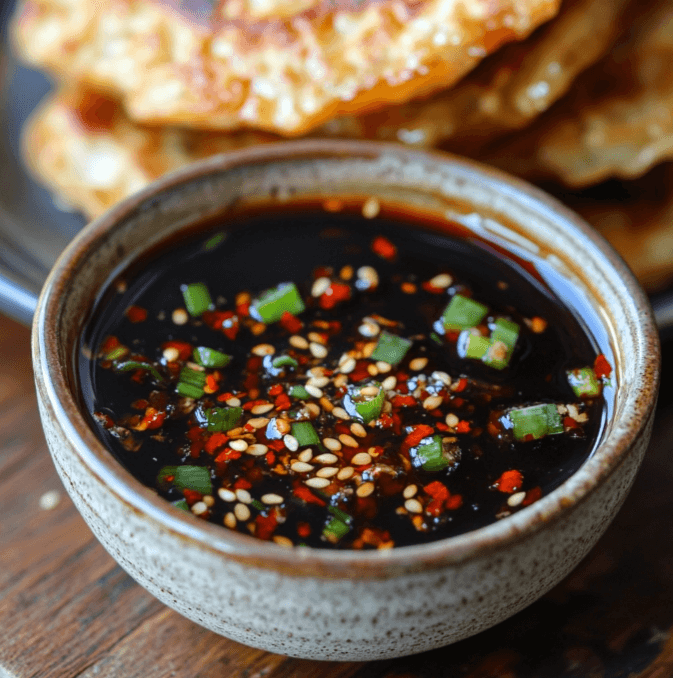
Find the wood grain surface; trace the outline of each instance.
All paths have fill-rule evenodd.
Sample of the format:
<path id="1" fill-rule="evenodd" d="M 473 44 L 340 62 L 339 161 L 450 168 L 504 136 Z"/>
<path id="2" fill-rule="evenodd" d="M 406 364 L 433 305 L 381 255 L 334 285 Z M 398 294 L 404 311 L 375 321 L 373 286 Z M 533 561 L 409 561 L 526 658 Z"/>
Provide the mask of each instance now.
<path id="1" fill-rule="evenodd" d="M 471 639 L 443 649 L 398 660 L 356 664 L 318 662 L 292 659 L 252 649 L 215 635 L 169 610 L 128 577 L 95 540 L 65 493 L 51 463 L 39 422 L 31 374 L 28 330 L 0 316 L 0 592 L 0 678 L 112 677 L 129 678 L 319 678 L 559 678 L 665 678 L 673 675 L 673 400 L 664 390 L 651 449 L 627 503 L 598 545 L 572 574 L 544 598 L 506 622 Z M 673 371 L 665 356 L 673 352 L 673 345 L 665 346 L 664 389 Z"/>

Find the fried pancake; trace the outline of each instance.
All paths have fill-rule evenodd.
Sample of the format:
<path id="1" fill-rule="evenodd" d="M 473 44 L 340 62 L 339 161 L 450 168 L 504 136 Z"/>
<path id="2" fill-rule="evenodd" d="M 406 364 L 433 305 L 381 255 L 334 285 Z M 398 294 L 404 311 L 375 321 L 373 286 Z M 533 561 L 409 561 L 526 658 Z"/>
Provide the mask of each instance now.
<path id="1" fill-rule="evenodd" d="M 35 112 L 22 133 L 23 153 L 30 170 L 57 196 L 58 201 L 81 211 L 90 218 L 95 218 L 113 204 L 140 189 L 158 177 L 197 159 L 271 139 L 270 135 L 248 132 L 215 135 L 168 128 L 143 128 L 133 124 L 125 116 L 117 103 L 93 92 L 79 89 L 61 89 L 52 94 Z"/>
<path id="2" fill-rule="evenodd" d="M 324 132 L 329 135 L 398 141 L 421 147 L 433 147 L 450 139 L 450 150 L 471 155 L 481 146 L 498 136 L 525 126 L 566 92 L 577 75 L 601 58 L 616 40 L 625 22 L 630 21 L 644 4 L 635 0 L 566 0 L 556 18 L 537 30 L 523 42 L 509 44 L 488 58 L 452 88 L 423 101 L 415 101 L 356 118 L 348 117 L 335 119 L 324 126 Z"/>
<path id="3" fill-rule="evenodd" d="M 47 69 L 69 82 L 80 81 L 120 97 L 131 118 L 147 124 L 178 124 L 195 128 L 220 129 L 257 128 L 289 136 L 300 135 L 338 115 L 357 114 L 424 96 L 449 87 L 503 43 L 525 38 L 533 29 L 556 14 L 560 0 L 296 0 L 223 0 L 211 6 L 206 0 L 171 3 L 167 0 L 25 0 L 14 20 L 14 36 L 19 52 L 34 65 Z"/>
<path id="4" fill-rule="evenodd" d="M 673 157 L 673 74 L 670 67 L 673 62 L 673 0 L 663 0 L 636 25 L 630 35 L 599 64 L 577 80 L 568 96 L 542 116 L 526 133 L 493 150 L 484 157 L 486 161 L 534 180 L 552 178 L 572 187 L 587 186 L 611 177 L 628 178 L 638 177 L 662 160 Z"/>

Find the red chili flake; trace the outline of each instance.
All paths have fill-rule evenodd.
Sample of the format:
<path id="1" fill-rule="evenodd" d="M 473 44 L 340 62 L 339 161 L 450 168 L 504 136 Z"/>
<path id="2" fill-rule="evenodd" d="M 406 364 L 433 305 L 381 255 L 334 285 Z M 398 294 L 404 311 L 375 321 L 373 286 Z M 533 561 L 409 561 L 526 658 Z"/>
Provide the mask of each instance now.
<path id="1" fill-rule="evenodd" d="M 511 494 L 520 490 L 523 483 L 523 475 L 517 470 L 507 470 L 500 477 L 493 485 L 494 488 L 504 493 Z"/>
<path id="2" fill-rule="evenodd" d="M 458 339 L 460 335 L 460 331 L 451 330 L 447 330 L 445 333 L 445 339 L 449 342 L 456 342 Z"/>
<path id="3" fill-rule="evenodd" d="M 402 444 L 403 448 L 409 449 L 416 446 L 425 438 L 433 434 L 434 432 L 434 428 L 427 425 L 422 424 L 413 427 L 413 431 L 406 436 Z"/>
<path id="4" fill-rule="evenodd" d="M 249 489 L 253 486 L 252 485 L 249 481 L 244 478 L 240 478 L 235 481 L 234 486 L 233 484 L 234 489 Z"/>
<path id="5" fill-rule="evenodd" d="M 404 396 L 397 395 L 391 401 L 394 408 L 409 407 L 416 406 L 417 402 L 416 398 L 408 395 Z"/>
<path id="6" fill-rule="evenodd" d="M 283 450 L 285 446 L 283 441 L 281 440 L 270 440 L 265 442 L 265 444 L 273 450 L 277 452 L 281 451 Z M 269 462 L 272 463 L 274 462 Z"/>
<path id="7" fill-rule="evenodd" d="M 205 449 L 210 455 L 214 454 L 216 450 L 224 445 L 228 442 L 229 438 L 225 433 L 221 432 L 214 432 L 205 444 Z"/>
<path id="8" fill-rule="evenodd" d="M 349 286 L 343 283 L 334 282 L 330 286 L 321 296 L 319 300 L 319 304 L 322 308 L 327 310 L 331 309 L 339 303 L 343 301 L 347 301 L 351 295 L 351 290 Z"/>
<path id="9" fill-rule="evenodd" d="M 574 419 L 574 418 L 567 416 L 563 418 L 563 424 L 564 428 L 568 429 L 577 428 L 581 428 L 580 424 Z"/>
<path id="10" fill-rule="evenodd" d="M 249 302 L 241 304 L 240 304 L 236 306 L 236 313 L 240 316 L 246 317 L 249 316 L 249 312 L 250 304 Z"/>
<path id="11" fill-rule="evenodd" d="M 142 423 L 146 429 L 151 429 L 151 430 L 160 428 L 163 424 L 166 417 L 166 412 L 159 411 L 152 407 L 147 407 Z"/>
<path id="12" fill-rule="evenodd" d="M 377 425 L 383 429 L 387 429 L 392 427 L 394 423 L 393 417 L 387 413 L 382 413 L 377 421 Z"/>
<path id="13" fill-rule="evenodd" d="M 398 371 L 395 376 L 398 382 L 402 381 L 406 381 L 409 379 L 409 375 L 407 373 L 400 371 Z"/>
<path id="14" fill-rule="evenodd" d="M 269 540 L 275 530 L 278 523 L 276 512 L 272 510 L 268 516 L 258 515 L 255 519 L 256 525 L 255 536 L 263 540 Z"/>
<path id="15" fill-rule="evenodd" d="M 459 408 L 463 406 L 464 402 L 465 402 L 463 398 L 455 397 L 453 398 L 452 398 L 450 402 L 454 405 L 452 406 Z"/>
<path id="16" fill-rule="evenodd" d="M 373 519 L 377 513 L 377 502 L 373 496 L 366 497 L 356 497 L 356 512 L 369 520 Z"/>
<path id="17" fill-rule="evenodd" d="M 393 243 L 383 236 L 377 236 L 372 243 L 372 249 L 374 253 L 383 258 L 389 260 L 394 259 L 397 253 L 397 249 Z"/>
<path id="18" fill-rule="evenodd" d="M 603 354 L 599 354 L 596 358 L 594 364 L 594 370 L 595 376 L 599 379 L 603 377 L 609 378 L 612 371 L 612 368 Z"/>
<path id="19" fill-rule="evenodd" d="M 271 466 L 275 463 L 276 457 L 275 453 L 270 451 L 266 453 L 265 457 L 267 465 Z"/>
<path id="20" fill-rule="evenodd" d="M 147 318 L 147 310 L 141 307 L 133 305 L 126 309 L 125 314 L 129 321 L 133 323 L 139 323 L 145 321 Z"/>
<path id="21" fill-rule="evenodd" d="M 162 344 L 161 347 L 162 351 L 168 348 L 173 348 L 177 350 L 179 354 L 178 357 L 179 360 L 187 360 L 191 357 L 192 353 L 192 346 L 190 343 L 179 341 L 169 341 Z"/>
<path id="22" fill-rule="evenodd" d="M 455 386 L 453 386 L 451 390 L 455 392 L 461 392 L 467 387 L 468 383 L 468 382 L 466 378 L 461 378 Z"/>
<path id="23" fill-rule="evenodd" d="M 446 500 L 445 505 L 448 510 L 454 510 L 459 508 L 463 505 L 463 500 L 462 495 L 452 495 Z"/>
<path id="24" fill-rule="evenodd" d="M 233 311 L 205 311 L 202 316 L 203 321 L 212 328 L 216 330 L 220 330 L 231 340 L 235 340 L 240 327 L 238 318 Z"/>
<path id="25" fill-rule="evenodd" d="M 299 333 L 303 329 L 303 325 L 302 321 L 288 311 L 284 311 L 279 321 L 279 323 L 285 330 L 291 334 L 295 334 Z"/>
<path id="26" fill-rule="evenodd" d="M 402 429 L 402 422 L 401 418 L 398 413 L 393 413 L 392 417 L 393 421 L 393 430 L 397 435 L 401 435 Z"/>
<path id="27" fill-rule="evenodd" d="M 190 443 L 190 454 L 193 458 L 198 459 L 200 455 L 201 450 L 203 449 L 204 445 L 203 441 L 198 440 Z"/>
<path id="28" fill-rule="evenodd" d="M 193 427 L 187 431 L 187 437 L 190 441 L 199 440 L 204 433 L 206 432 L 204 428 L 198 427 Z"/>
<path id="29" fill-rule="evenodd" d="M 120 346 L 121 343 L 116 336 L 110 336 L 106 338 L 101 347 L 101 353 L 106 355 L 116 348 Z"/>
<path id="30" fill-rule="evenodd" d="M 242 409 L 248 411 L 246 410 L 250 410 L 255 406 L 264 404 L 268 401 L 261 399 L 255 399 L 257 400 L 252 400 L 247 402 L 242 405 Z"/>
<path id="31" fill-rule="evenodd" d="M 438 499 L 443 501 L 449 498 L 450 494 L 449 490 L 444 484 L 439 481 L 433 481 L 427 485 L 423 488 L 426 493 L 434 499 Z"/>
<path id="32" fill-rule="evenodd" d="M 298 523 L 297 528 L 297 532 L 299 536 L 303 538 L 307 538 L 311 533 L 311 529 L 310 524 L 306 523 Z"/>
<path id="33" fill-rule="evenodd" d="M 542 497 L 542 493 L 541 488 L 537 486 L 528 491 L 521 505 L 523 506 L 527 506 L 533 503 L 538 500 Z"/>
<path id="34" fill-rule="evenodd" d="M 448 425 L 447 425 L 443 422 L 437 422 L 435 425 L 437 429 L 441 431 L 446 432 L 450 430 Z"/>
<path id="35" fill-rule="evenodd" d="M 274 404 L 277 411 L 285 411 L 290 409 L 292 405 L 291 401 L 288 395 L 283 393 L 283 394 L 279 395 Z"/>
<path id="36" fill-rule="evenodd" d="M 241 457 L 242 453 L 231 448 L 226 448 L 215 458 L 214 462 L 216 467 L 216 471 L 219 475 L 223 475 L 225 473 L 227 464 L 228 461 L 238 459 Z"/>
<path id="37" fill-rule="evenodd" d="M 209 394 L 213 394 L 218 390 L 219 386 L 217 380 L 214 375 L 210 374 L 206 376 L 206 383 L 204 387 L 204 392 Z"/>
<path id="38" fill-rule="evenodd" d="M 441 294 L 445 292 L 445 288 L 436 287 L 431 284 L 430 281 L 424 281 L 422 284 L 422 288 L 426 291 L 430 293 L 437 294 Z"/>
<path id="39" fill-rule="evenodd" d="M 227 392 L 217 396 L 217 400 L 221 402 L 225 402 L 230 399 L 235 397 L 233 393 Z"/>
<path id="40" fill-rule="evenodd" d="M 270 396 L 277 396 L 283 393 L 283 386 L 280 384 L 275 384 L 268 389 L 268 392 Z"/>
<path id="41" fill-rule="evenodd" d="M 105 428 L 108 429 L 114 426 L 114 422 L 110 416 L 104 413 L 98 412 L 94 412 L 94 416 L 99 423 Z"/>
<path id="42" fill-rule="evenodd" d="M 371 377 L 367 369 L 369 364 L 367 361 L 360 360 L 356 362 L 356 366 L 352 372 L 348 375 L 352 383 Z"/>
<path id="43" fill-rule="evenodd" d="M 183 494 L 187 503 L 190 507 L 194 504 L 201 500 L 203 496 L 200 492 L 188 489 L 184 489 Z"/>
<path id="44" fill-rule="evenodd" d="M 460 420 L 456 426 L 455 429 L 457 433 L 466 433 L 470 432 L 471 428 L 470 424 L 468 421 L 464 420 Z"/>
<path id="45" fill-rule="evenodd" d="M 293 495 L 305 502 L 315 504 L 322 506 L 326 506 L 326 502 L 322 499 L 313 494 L 309 488 L 303 485 L 298 484 L 294 487 L 293 491 Z"/>

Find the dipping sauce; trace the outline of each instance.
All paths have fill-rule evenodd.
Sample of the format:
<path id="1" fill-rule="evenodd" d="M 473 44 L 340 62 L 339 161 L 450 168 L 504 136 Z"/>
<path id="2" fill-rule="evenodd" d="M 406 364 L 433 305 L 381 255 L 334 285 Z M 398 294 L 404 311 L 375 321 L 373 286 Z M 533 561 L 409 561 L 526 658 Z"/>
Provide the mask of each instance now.
<path id="1" fill-rule="evenodd" d="M 544 283 L 531 264 L 500 253 L 486 243 L 413 227 L 394 217 L 312 210 L 237 217 L 222 230 L 180 245 L 119 276 L 100 299 L 81 342 L 80 375 L 85 406 L 102 441 L 133 475 L 177 506 L 206 520 L 280 545 L 356 549 L 411 545 L 453 536 L 500 520 L 536 501 L 572 475 L 593 450 L 604 422 L 611 368 L 584 327 Z"/>

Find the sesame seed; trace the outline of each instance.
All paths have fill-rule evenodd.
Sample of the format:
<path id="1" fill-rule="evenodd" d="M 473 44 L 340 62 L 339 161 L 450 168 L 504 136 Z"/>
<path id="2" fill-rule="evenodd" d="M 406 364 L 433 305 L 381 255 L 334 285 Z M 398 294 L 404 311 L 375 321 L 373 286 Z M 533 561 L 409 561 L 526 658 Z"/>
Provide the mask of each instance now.
<path id="1" fill-rule="evenodd" d="M 289 538 L 282 535 L 276 535 L 272 537 L 275 544 L 285 547 L 293 547 L 294 545 L 292 541 Z"/>
<path id="2" fill-rule="evenodd" d="M 242 452 L 248 448 L 248 444 L 245 440 L 241 439 L 230 441 L 229 446 L 234 450 Z"/>
<path id="3" fill-rule="evenodd" d="M 356 422 L 349 427 L 351 431 L 355 436 L 362 437 L 366 437 L 367 433 L 364 427 L 360 423 Z"/>
<path id="4" fill-rule="evenodd" d="M 317 456 L 312 460 L 321 464 L 333 464 L 338 461 L 338 457 L 331 453 L 324 453 Z"/>
<path id="5" fill-rule="evenodd" d="M 376 364 L 377 370 L 381 373 L 386 373 L 390 372 L 392 368 L 391 364 L 388 363 L 384 361 L 377 361 Z"/>
<path id="6" fill-rule="evenodd" d="M 322 296 L 327 290 L 330 286 L 331 282 L 329 278 L 324 276 L 316 279 L 312 286 L 311 295 L 315 298 Z"/>
<path id="7" fill-rule="evenodd" d="M 514 507 L 518 506 L 522 503 L 526 496 L 526 492 L 522 491 L 511 495 L 508 499 L 507 503 L 510 507 Z"/>
<path id="8" fill-rule="evenodd" d="M 323 335 L 319 333 L 315 332 L 309 332 L 308 337 L 309 341 L 325 345 L 325 339 Z"/>
<path id="9" fill-rule="evenodd" d="M 238 501 L 247 504 L 251 503 L 252 498 L 249 492 L 244 489 L 240 488 L 235 491 L 236 497 Z"/>
<path id="10" fill-rule="evenodd" d="M 241 437 L 242 436 L 247 435 L 247 433 L 243 427 L 237 427 L 233 429 L 232 429 L 227 432 L 227 435 L 231 438 Z"/>
<path id="11" fill-rule="evenodd" d="M 202 500 L 206 505 L 206 506 L 210 508 L 214 505 L 215 501 L 214 497 L 211 495 L 204 495 L 202 499 Z"/>
<path id="12" fill-rule="evenodd" d="M 316 476 L 323 478 L 330 478 L 338 473 L 339 469 L 335 467 L 323 467 L 316 472 Z"/>
<path id="13" fill-rule="evenodd" d="M 409 513 L 418 514 L 422 513 L 423 509 L 422 504 L 417 500 L 413 498 L 405 500 L 404 507 Z"/>
<path id="14" fill-rule="evenodd" d="M 275 505 L 282 504 L 284 500 L 282 496 L 274 493 L 269 493 L 261 496 L 261 502 L 268 505 Z"/>
<path id="15" fill-rule="evenodd" d="M 321 397 L 319 401 L 320 405 L 324 410 L 331 413 L 335 406 L 332 403 L 329 399 L 323 396 L 324 397 Z"/>
<path id="16" fill-rule="evenodd" d="M 255 415 L 260 415 L 265 414 L 270 411 L 274 409 L 274 405 L 271 403 L 267 403 L 261 404 L 255 406 L 251 409 L 251 413 Z"/>
<path id="17" fill-rule="evenodd" d="M 241 503 L 237 503 L 234 508 L 234 514 L 237 519 L 242 522 L 248 520 L 250 517 L 251 513 L 249 509 L 246 505 Z"/>
<path id="18" fill-rule="evenodd" d="M 258 344 L 252 348 L 251 352 L 255 355 L 261 357 L 269 355 L 273 355 L 275 352 L 275 347 L 269 344 Z"/>
<path id="19" fill-rule="evenodd" d="M 60 502 L 61 494 L 56 490 L 50 490 L 41 495 L 39 499 L 39 507 L 44 510 L 51 510 L 55 508 Z"/>
<path id="20" fill-rule="evenodd" d="M 362 452 L 355 454 L 351 460 L 352 463 L 357 466 L 363 466 L 371 463 L 372 459 L 370 455 L 366 452 Z"/>
<path id="21" fill-rule="evenodd" d="M 164 359 L 168 362 L 173 362 L 179 359 L 179 350 L 173 347 L 168 347 L 163 351 L 163 355 Z"/>
<path id="22" fill-rule="evenodd" d="M 303 337 L 299 335 L 294 335 L 289 338 L 289 344 L 295 348 L 305 350 L 309 348 L 309 342 Z"/>
<path id="23" fill-rule="evenodd" d="M 379 393 L 379 387 L 377 386 L 365 386 L 360 390 L 360 394 L 363 396 L 377 396 Z"/>
<path id="24" fill-rule="evenodd" d="M 441 381 L 444 385 L 449 386 L 451 385 L 451 377 L 446 372 L 440 371 L 434 371 L 431 376 L 433 379 Z"/>
<path id="25" fill-rule="evenodd" d="M 391 375 L 384 380 L 381 384 L 385 391 L 389 391 L 395 389 L 396 385 L 397 385 L 397 381 L 396 377 Z"/>
<path id="26" fill-rule="evenodd" d="M 380 328 L 377 324 L 368 321 L 363 323 L 359 326 L 358 330 L 360 334 L 366 337 L 373 337 L 379 334 Z"/>
<path id="27" fill-rule="evenodd" d="M 353 357 L 348 357 L 348 359 L 341 365 L 339 369 L 342 374 L 346 374 L 350 373 L 355 369 L 356 365 L 356 361 Z"/>
<path id="28" fill-rule="evenodd" d="M 208 511 L 208 507 L 203 501 L 199 501 L 192 505 L 191 510 L 194 515 L 200 515 Z"/>
<path id="29" fill-rule="evenodd" d="M 300 461 L 296 461 L 291 464 L 291 470 L 297 473 L 305 473 L 313 470 L 314 466 L 310 464 Z"/>
<path id="30" fill-rule="evenodd" d="M 172 320 L 174 324 L 179 325 L 183 325 L 187 323 L 189 319 L 189 316 L 186 310 L 182 308 L 176 308 L 172 313 Z"/>
<path id="31" fill-rule="evenodd" d="M 415 284 L 408 282 L 403 282 L 400 287 L 403 293 L 408 294 L 412 294 L 416 293 L 417 289 Z"/>
<path id="32" fill-rule="evenodd" d="M 417 491 L 417 486 L 415 485 L 409 485 L 404 488 L 403 495 L 404 499 L 410 499 L 416 495 Z"/>
<path id="33" fill-rule="evenodd" d="M 459 417 L 453 413 L 448 413 L 445 418 L 445 422 L 449 427 L 454 428 L 459 422 Z"/>
<path id="34" fill-rule="evenodd" d="M 341 443 L 337 439 L 328 437 L 323 439 L 323 445 L 328 449 L 334 451 L 339 451 L 342 447 Z"/>
<path id="35" fill-rule="evenodd" d="M 339 437 L 339 441 L 345 446 L 357 448 L 359 444 L 352 436 L 345 434 L 340 434 Z"/>
<path id="36" fill-rule="evenodd" d="M 375 218 L 379 214 L 380 210 L 380 204 L 378 200 L 374 197 L 370 197 L 363 205 L 362 209 L 362 213 L 365 218 L 370 219 Z"/>
<path id="37" fill-rule="evenodd" d="M 330 484 L 330 480 L 325 478 L 314 477 L 306 480 L 305 483 L 308 486 L 317 489 L 321 489 L 326 487 Z"/>
<path id="38" fill-rule="evenodd" d="M 237 407 L 241 405 L 241 403 L 240 399 L 236 397 L 232 397 L 225 401 L 225 404 L 231 407 Z"/>
<path id="39" fill-rule="evenodd" d="M 315 418 L 319 416 L 321 412 L 320 407 L 315 403 L 309 402 L 305 404 L 304 408 L 309 414 L 310 418 Z"/>
<path id="40" fill-rule="evenodd" d="M 312 377 L 307 380 L 307 386 L 310 386 L 318 388 L 322 388 L 329 384 L 329 378 L 324 376 L 318 377 Z"/>
<path id="41" fill-rule="evenodd" d="M 424 369 L 428 363 L 428 359 L 424 357 L 420 357 L 414 359 L 410 361 L 409 366 L 411 370 L 415 371 L 419 371 Z"/>
<path id="42" fill-rule="evenodd" d="M 447 288 L 452 284 L 453 280 L 449 274 L 444 273 L 435 276 L 428 282 L 433 288 L 443 289 Z"/>
<path id="43" fill-rule="evenodd" d="M 368 358 L 369 358 L 376 348 L 377 342 L 369 342 L 363 347 L 362 352 L 363 357 Z"/>
<path id="44" fill-rule="evenodd" d="M 288 434 L 283 437 L 283 441 L 287 449 L 291 451 L 296 451 L 299 446 L 298 442 L 296 438 L 290 434 Z"/>
<path id="45" fill-rule="evenodd" d="M 348 378 L 346 374 L 338 374 L 334 379 L 334 385 L 336 388 L 340 388 L 346 385 L 348 381 Z"/>
<path id="46" fill-rule="evenodd" d="M 302 462 L 310 462 L 313 457 L 313 449 L 309 448 L 304 450 L 298 455 L 298 460 Z"/>
<path id="47" fill-rule="evenodd" d="M 250 303 L 252 299 L 250 293 L 246 292 L 239 292 L 235 298 L 235 305 L 238 306 L 244 305 Z"/>
<path id="48" fill-rule="evenodd" d="M 337 476 L 338 480 L 346 480 L 353 476 L 354 472 L 354 467 L 344 467 L 338 471 Z"/>
<path id="49" fill-rule="evenodd" d="M 373 376 L 377 376 L 379 372 L 378 369 L 375 364 L 371 364 L 367 366 L 367 370 L 370 375 Z"/>
<path id="50" fill-rule="evenodd" d="M 340 407 L 336 407 L 332 410 L 332 414 L 339 419 L 348 420 L 350 419 L 350 415 L 346 412 L 346 410 Z"/>
<path id="51" fill-rule="evenodd" d="M 234 492 L 228 489 L 224 488 L 219 488 L 217 493 L 222 500 L 226 502 L 232 502 L 236 500 L 236 496 Z"/>
<path id="52" fill-rule="evenodd" d="M 373 482 L 365 482 L 357 488 L 356 493 L 357 497 L 364 498 L 370 496 L 374 491 L 375 487 Z"/>
<path id="53" fill-rule="evenodd" d="M 254 445 L 249 445 L 246 451 L 249 454 L 253 456 L 260 456 L 264 455 L 268 450 L 268 446 L 261 444 L 252 444 Z"/>
<path id="54" fill-rule="evenodd" d="M 359 284 L 356 284 L 357 288 L 362 290 L 377 286 L 379 282 L 379 277 L 377 272 L 372 266 L 363 266 L 358 269 L 357 274 Z"/>
<path id="55" fill-rule="evenodd" d="M 282 434 L 286 434 L 290 432 L 291 428 L 291 425 L 286 419 L 278 418 L 274 420 L 277 431 Z"/>
<path id="56" fill-rule="evenodd" d="M 265 417 L 258 417 L 252 418 L 246 422 L 255 429 L 259 429 L 265 427 L 269 423 L 270 419 Z M 253 413 L 255 408 L 252 409 Z"/>
<path id="57" fill-rule="evenodd" d="M 254 336 L 258 336 L 264 333 L 266 329 L 266 324 L 265 324 L 261 322 L 256 322 L 250 328 L 251 332 Z"/>
<path id="58" fill-rule="evenodd" d="M 325 368 L 320 366 L 316 366 L 309 369 L 308 372 L 311 376 L 311 378 L 321 378 L 325 376 Z"/>
<path id="59" fill-rule="evenodd" d="M 340 271 L 339 276 L 344 280 L 349 280 L 353 277 L 354 273 L 354 268 L 350 265 L 345 265 Z"/>
<path id="60" fill-rule="evenodd" d="M 305 388 L 308 393 L 313 397 L 317 398 L 321 398 L 323 395 L 323 391 L 319 388 L 315 386 L 310 385 L 306 385 Z"/>
<path id="61" fill-rule="evenodd" d="M 235 529 L 237 524 L 236 518 L 233 512 L 228 512 L 224 517 L 224 521 L 223 521 L 225 526 L 231 529 Z"/>
<path id="62" fill-rule="evenodd" d="M 326 357 L 328 352 L 327 348 L 320 344 L 312 341 L 309 345 L 310 353 L 316 358 L 321 359 Z"/>
<path id="63" fill-rule="evenodd" d="M 430 396 L 423 401 L 423 408 L 427 410 L 434 410 L 442 404 L 443 400 L 442 396 Z"/>

